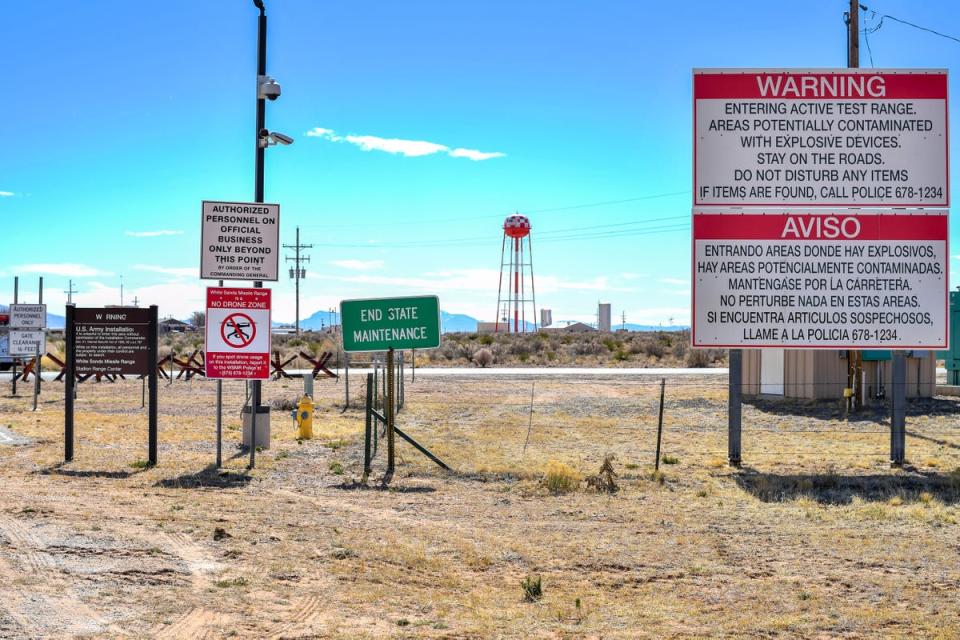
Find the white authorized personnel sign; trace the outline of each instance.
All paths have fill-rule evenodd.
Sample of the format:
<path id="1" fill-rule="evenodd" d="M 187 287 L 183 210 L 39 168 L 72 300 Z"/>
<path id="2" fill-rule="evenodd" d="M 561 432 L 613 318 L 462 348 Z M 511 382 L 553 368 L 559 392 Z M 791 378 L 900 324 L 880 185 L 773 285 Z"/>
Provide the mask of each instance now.
<path id="1" fill-rule="evenodd" d="M 258 281 L 277 281 L 279 256 L 279 204 L 202 201 L 201 256 L 200 279 Z"/>
<path id="2" fill-rule="evenodd" d="M 917 349 L 943 349 L 948 345 L 948 218 L 946 210 L 926 211 L 817 209 L 781 210 L 693 209 L 693 346 L 738 348 Z"/>
<path id="3" fill-rule="evenodd" d="M 694 118 L 694 205 L 738 206 L 949 207 L 947 93 L 947 71 L 939 70 L 825 69 L 694 69 L 693 74 Z"/>
<path id="4" fill-rule="evenodd" d="M 32 356 L 36 354 L 38 350 L 42 354 L 46 352 L 46 334 L 43 330 L 29 331 L 12 329 L 9 333 L 9 355 L 14 356 Z"/>
<path id="5" fill-rule="evenodd" d="M 9 307 L 9 326 L 13 328 L 32 329 L 42 329 L 47 326 L 46 317 L 46 304 L 11 304 Z"/>

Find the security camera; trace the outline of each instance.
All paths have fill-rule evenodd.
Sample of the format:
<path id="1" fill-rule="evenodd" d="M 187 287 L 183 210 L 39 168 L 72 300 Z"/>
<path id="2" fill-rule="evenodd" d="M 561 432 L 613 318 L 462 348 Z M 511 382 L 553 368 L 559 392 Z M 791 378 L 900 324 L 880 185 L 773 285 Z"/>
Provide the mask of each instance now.
<path id="1" fill-rule="evenodd" d="M 272 101 L 276 100 L 281 94 L 281 86 L 272 78 L 266 75 L 258 76 L 258 86 L 257 95 L 258 99 L 268 99 Z"/>
<path id="2" fill-rule="evenodd" d="M 289 145 L 295 142 L 293 138 L 284 134 L 276 132 L 271 132 L 269 135 L 272 140 L 276 143 L 283 145 Z"/>

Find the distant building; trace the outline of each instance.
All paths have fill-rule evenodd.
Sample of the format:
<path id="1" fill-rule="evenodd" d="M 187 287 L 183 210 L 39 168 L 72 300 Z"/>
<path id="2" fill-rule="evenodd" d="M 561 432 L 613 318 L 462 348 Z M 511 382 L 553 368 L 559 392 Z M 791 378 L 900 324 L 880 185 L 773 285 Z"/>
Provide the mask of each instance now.
<path id="1" fill-rule="evenodd" d="M 611 303 L 598 303 L 598 325 L 597 329 L 602 332 L 611 332 Z"/>
<path id="2" fill-rule="evenodd" d="M 551 327 L 552 323 L 552 309 L 545 309 L 541 308 L 540 313 L 540 324 L 541 328 Z"/>
<path id="3" fill-rule="evenodd" d="M 158 327 L 159 333 L 183 333 L 197 329 L 192 325 L 173 318 L 168 318 L 158 321 Z"/>
<path id="4" fill-rule="evenodd" d="M 477 333 L 484 334 L 492 334 L 496 332 L 498 323 L 494 322 L 477 322 Z"/>
<path id="5" fill-rule="evenodd" d="M 846 352 L 830 350 L 744 349 L 742 376 L 743 394 L 821 400 L 842 398 L 847 379 L 847 367 Z M 862 387 L 864 404 L 886 400 L 892 393 L 892 365 L 889 351 L 863 351 L 863 380 Z M 906 398 L 933 397 L 936 385 L 936 354 L 932 351 L 907 351 L 907 369 Z"/>
<path id="6" fill-rule="evenodd" d="M 548 327 L 544 328 L 545 331 L 552 332 L 584 332 L 595 331 L 595 328 L 583 322 L 574 322 L 564 326 Z"/>

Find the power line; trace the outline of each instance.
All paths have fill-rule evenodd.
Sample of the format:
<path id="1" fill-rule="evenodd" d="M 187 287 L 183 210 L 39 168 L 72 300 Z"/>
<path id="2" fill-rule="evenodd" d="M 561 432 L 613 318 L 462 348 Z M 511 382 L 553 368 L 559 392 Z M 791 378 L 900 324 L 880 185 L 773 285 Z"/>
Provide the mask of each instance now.
<path id="1" fill-rule="evenodd" d="M 882 28 L 885 18 L 899 23 L 955 42 L 960 43 L 960 38 L 934 30 L 888 14 L 880 14 L 880 19 L 876 26 L 869 29 L 864 29 L 863 33 L 867 36 L 878 31 Z M 877 15 L 877 11 L 869 10 L 867 6 L 860 4 L 861 11 L 871 11 L 871 19 Z M 869 53 L 869 42 L 868 38 L 866 40 Z M 871 65 L 873 64 L 871 54 Z"/>
<path id="2" fill-rule="evenodd" d="M 690 190 L 667 192 L 616 200 L 609 200 L 543 209 L 521 209 L 521 213 L 528 214 L 547 213 L 600 207 L 635 202 L 658 199 L 691 194 Z M 453 217 L 410 219 L 405 219 L 392 222 L 375 223 L 377 227 L 408 226 L 419 224 L 444 223 L 466 221 L 500 219 L 505 216 L 498 214 L 496 215 L 488 215 Z M 332 225 L 312 225 L 302 227 L 306 229 L 315 228 L 330 229 L 368 227 L 371 223 L 361 222 L 363 223 Z"/>

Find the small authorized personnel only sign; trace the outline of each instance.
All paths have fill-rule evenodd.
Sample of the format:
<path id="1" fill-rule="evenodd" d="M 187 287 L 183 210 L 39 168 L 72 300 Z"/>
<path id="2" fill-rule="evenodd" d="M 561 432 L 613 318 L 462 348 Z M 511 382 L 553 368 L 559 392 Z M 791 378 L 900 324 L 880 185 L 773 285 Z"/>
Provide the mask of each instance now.
<path id="1" fill-rule="evenodd" d="M 694 120 L 694 205 L 747 206 L 945 207 L 949 205 L 947 111 L 947 71 L 941 70 L 821 69 L 699 69 L 693 71 Z"/>
<path id="2" fill-rule="evenodd" d="M 762 210 L 693 209 L 693 347 L 872 349 L 939 349 L 947 347 L 948 218 L 946 210 L 911 212 L 900 210 Z"/>
<path id="3" fill-rule="evenodd" d="M 201 256 L 200 279 L 259 281 L 278 281 L 279 233 L 279 204 L 272 204 L 204 201 L 202 205 Z"/>
<path id="4" fill-rule="evenodd" d="M 438 296 L 416 296 L 411 297 L 345 300 L 340 305 L 344 352 L 361 352 L 412 349 L 427 349 L 440 347 L 440 318 Z"/>
<path id="5" fill-rule="evenodd" d="M 205 326 L 205 369 L 207 378 L 222 379 L 242 379 L 246 380 L 267 379 L 270 373 L 271 319 L 271 290 L 262 288 L 232 288 L 208 287 L 207 292 L 207 302 Z"/>
<path id="6" fill-rule="evenodd" d="M 42 329 L 47 326 L 46 317 L 46 304 L 11 304 L 9 307 L 9 326 L 13 328 L 30 329 Z"/>

